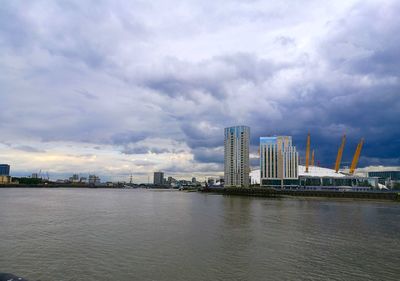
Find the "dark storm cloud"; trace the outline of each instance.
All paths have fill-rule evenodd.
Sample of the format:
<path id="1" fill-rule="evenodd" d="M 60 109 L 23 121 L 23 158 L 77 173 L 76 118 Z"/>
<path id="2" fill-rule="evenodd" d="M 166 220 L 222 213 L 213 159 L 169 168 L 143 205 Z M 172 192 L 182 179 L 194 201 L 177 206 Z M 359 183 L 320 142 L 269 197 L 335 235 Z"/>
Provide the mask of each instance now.
<path id="1" fill-rule="evenodd" d="M 400 27 L 400 22 L 398 18 L 400 11 L 400 5 L 398 1 L 384 1 L 380 2 L 373 2 L 366 6 L 362 1 L 356 5 L 348 12 L 347 16 L 337 22 L 333 23 L 321 50 L 326 57 L 336 68 L 346 73 L 388 77 L 391 75 L 398 76 L 400 73 L 400 54 L 398 49 L 400 44 L 400 38 L 394 34 Z"/>
<path id="2" fill-rule="evenodd" d="M 100 151 L 103 145 L 109 145 L 124 155 L 176 153 L 189 152 L 193 154 L 194 163 L 212 163 L 198 169 L 219 169 L 223 160 L 223 127 L 241 124 L 251 126 L 252 153 L 256 152 L 259 137 L 267 135 L 291 135 L 303 156 L 306 134 L 310 131 L 317 158 L 324 166 L 332 166 L 342 133 L 349 135 L 344 158 L 350 162 L 356 144 L 362 136 L 366 140 L 360 163 L 364 165 L 380 163 L 400 164 L 400 106 L 399 53 L 400 3 L 396 1 L 361 1 L 351 6 L 343 2 L 335 12 L 315 17 L 330 5 L 307 1 L 299 6 L 292 3 L 281 5 L 259 1 L 249 3 L 204 1 L 170 4 L 144 2 L 104 1 L 97 2 L 77 1 L 30 1 L 23 4 L 11 0 L 0 6 L 0 92 L 3 106 L 0 113 L 3 142 L 10 143 L 20 139 L 20 147 L 26 146 L 24 140 L 53 142 L 64 141 L 93 143 Z M 192 171 L 187 167 L 172 165 L 170 171 Z M 252 164 L 257 166 L 257 159 L 252 159 Z M 166 138 L 173 143 L 163 143 Z"/>
<path id="3" fill-rule="evenodd" d="M 199 147 L 201 148 L 197 148 L 193 149 L 194 159 L 195 161 L 205 163 L 223 163 L 224 161 L 223 147 L 211 148 Z"/>
<path id="4" fill-rule="evenodd" d="M 145 132 L 141 131 L 143 132 L 138 131 L 140 132 L 125 132 L 116 134 L 112 136 L 112 142 L 115 144 L 120 145 L 124 144 L 135 143 L 139 141 L 144 140 L 149 134 Z"/>
<path id="5" fill-rule="evenodd" d="M 269 60 L 262 59 L 253 54 L 245 53 L 238 53 L 225 56 L 214 57 L 208 60 L 202 61 L 198 63 L 190 63 L 172 59 L 165 60 L 163 67 L 165 71 L 153 77 L 148 77 L 142 82 L 144 86 L 166 94 L 174 98 L 182 96 L 188 99 L 193 98 L 193 92 L 199 91 L 204 92 L 212 96 L 218 101 L 222 102 L 230 97 L 225 84 L 239 79 L 238 81 L 255 83 L 264 81 L 272 76 L 274 72 L 286 67 L 290 67 L 290 65 L 284 64 L 276 64 Z"/>
<path id="6" fill-rule="evenodd" d="M 142 146 L 138 146 L 136 147 L 124 147 L 121 152 L 125 154 L 141 154 L 154 153 L 156 154 L 167 153 L 174 152 L 169 149 L 165 148 L 154 147 Z"/>

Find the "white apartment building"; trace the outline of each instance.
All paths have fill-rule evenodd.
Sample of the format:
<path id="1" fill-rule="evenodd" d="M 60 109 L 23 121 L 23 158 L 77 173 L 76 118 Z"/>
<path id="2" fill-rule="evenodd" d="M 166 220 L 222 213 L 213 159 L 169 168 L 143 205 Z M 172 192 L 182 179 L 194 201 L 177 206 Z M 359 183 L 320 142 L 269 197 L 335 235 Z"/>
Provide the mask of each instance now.
<path id="1" fill-rule="evenodd" d="M 249 185 L 250 162 L 249 157 L 250 133 L 250 128 L 247 126 L 235 126 L 231 127 L 225 128 L 224 133 L 224 172 L 225 186 L 230 187 L 248 187 Z"/>

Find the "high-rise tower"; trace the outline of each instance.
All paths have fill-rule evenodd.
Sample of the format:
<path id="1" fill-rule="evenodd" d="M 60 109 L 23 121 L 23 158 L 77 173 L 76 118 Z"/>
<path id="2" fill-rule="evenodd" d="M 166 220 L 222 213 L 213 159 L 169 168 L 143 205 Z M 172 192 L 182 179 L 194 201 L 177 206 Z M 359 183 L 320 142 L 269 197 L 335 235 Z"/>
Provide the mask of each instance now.
<path id="1" fill-rule="evenodd" d="M 224 137 L 224 168 L 225 186 L 248 187 L 249 185 L 249 178 L 250 166 L 249 155 L 250 133 L 250 128 L 247 126 L 235 126 L 231 127 L 225 128 Z"/>
<path id="2" fill-rule="evenodd" d="M 298 153 L 295 146 L 292 145 L 292 138 L 289 136 L 276 136 L 272 137 L 260 137 L 260 177 L 262 186 L 269 186 L 280 187 L 293 185 L 297 184 L 298 174 Z"/>

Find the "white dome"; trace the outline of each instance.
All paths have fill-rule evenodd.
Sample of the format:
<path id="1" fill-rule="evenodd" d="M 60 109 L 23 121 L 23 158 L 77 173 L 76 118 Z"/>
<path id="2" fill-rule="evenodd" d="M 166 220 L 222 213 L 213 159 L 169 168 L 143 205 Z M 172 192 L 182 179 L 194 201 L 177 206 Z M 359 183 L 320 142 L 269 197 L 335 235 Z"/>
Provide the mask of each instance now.
<path id="1" fill-rule="evenodd" d="M 298 169 L 299 176 L 304 176 L 325 177 L 345 177 L 345 175 L 340 173 L 336 173 L 335 170 L 327 168 L 320 167 L 314 166 L 309 166 L 309 171 L 307 174 L 305 171 L 305 166 L 299 164 Z M 251 182 L 251 184 L 259 184 L 260 182 L 260 169 L 257 169 L 250 172 Z"/>

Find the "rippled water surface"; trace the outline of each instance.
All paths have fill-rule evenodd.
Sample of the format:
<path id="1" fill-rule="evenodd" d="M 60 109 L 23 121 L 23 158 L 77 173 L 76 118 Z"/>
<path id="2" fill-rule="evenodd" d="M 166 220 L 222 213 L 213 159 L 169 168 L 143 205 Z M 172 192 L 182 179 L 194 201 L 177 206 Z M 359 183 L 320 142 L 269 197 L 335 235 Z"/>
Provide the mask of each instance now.
<path id="1" fill-rule="evenodd" d="M 226 196 L 170 191 L 86 189 L 0 189 L 0 272 L 10 272 L 34 281 L 75 280 L 394 280 L 400 280 L 400 204 L 391 202 L 347 201 L 312 199 L 269 199 Z"/>

